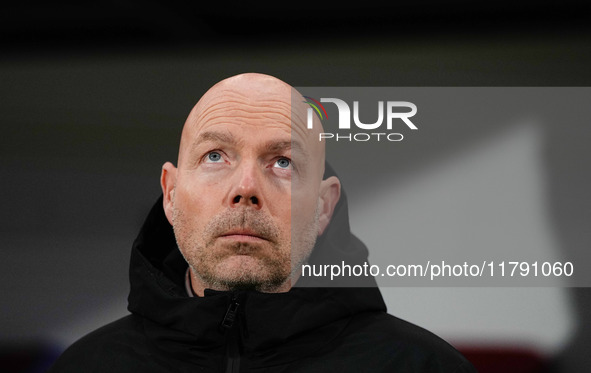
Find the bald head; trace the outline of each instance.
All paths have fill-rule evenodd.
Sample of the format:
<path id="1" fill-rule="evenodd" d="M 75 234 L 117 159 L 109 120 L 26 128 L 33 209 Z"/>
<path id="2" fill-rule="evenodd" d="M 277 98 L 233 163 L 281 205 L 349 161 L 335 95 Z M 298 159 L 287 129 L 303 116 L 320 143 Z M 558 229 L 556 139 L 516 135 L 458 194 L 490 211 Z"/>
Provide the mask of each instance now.
<path id="1" fill-rule="evenodd" d="M 210 88 L 201 98 L 191 111 L 184 125 L 180 143 L 178 164 L 181 165 L 186 148 L 190 146 L 192 139 L 198 138 L 209 123 L 232 119 L 239 123 L 240 119 L 253 118 L 259 117 L 261 121 L 270 126 L 284 126 L 292 132 L 292 141 L 304 141 L 306 146 L 314 162 L 319 164 L 319 170 L 322 175 L 324 171 L 325 149 L 324 142 L 318 141 L 318 134 L 323 132 L 320 120 L 314 114 L 314 124 L 313 129 L 308 129 L 306 121 L 308 106 L 304 103 L 305 99 L 297 90 L 281 80 L 269 75 L 257 73 L 245 73 L 222 80 Z M 265 130 L 263 125 L 260 130 Z"/>

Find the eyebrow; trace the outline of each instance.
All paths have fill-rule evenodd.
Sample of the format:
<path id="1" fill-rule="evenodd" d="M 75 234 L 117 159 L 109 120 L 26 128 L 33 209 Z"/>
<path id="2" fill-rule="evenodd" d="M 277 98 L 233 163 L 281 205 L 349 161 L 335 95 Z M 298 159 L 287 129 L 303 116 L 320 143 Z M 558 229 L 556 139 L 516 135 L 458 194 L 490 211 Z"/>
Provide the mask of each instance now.
<path id="1" fill-rule="evenodd" d="M 271 141 L 266 144 L 264 148 L 269 152 L 276 153 L 291 149 L 299 146 L 294 146 L 294 145 L 292 141 Z"/>
<path id="2" fill-rule="evenodd" d="M 194 146 L 203 142 L 213 142 L 228 143 L 233 145 L 237 143 L 236 139 L 234 138 L 233 134 L 229 133 L 206 131 L 208 132 L 201 133 L 195 141 Z"/>
<path id="3" fill-rule="evenodd" d="M 228 132 L 207 131 L 200 134 L 194 142 L 192 148 L 195 149 L 200 144 L 206 142 L 222 143 L 223 144 L 236 145 L 240 142 L 232 133 Z M 307 157 L 307 153 L 303 145 L 298 140 L 271 140 L 263 145 L 263 149 L 270 153 L 280 153 L 284 151 L 291 150 L 300 153 Z"/>

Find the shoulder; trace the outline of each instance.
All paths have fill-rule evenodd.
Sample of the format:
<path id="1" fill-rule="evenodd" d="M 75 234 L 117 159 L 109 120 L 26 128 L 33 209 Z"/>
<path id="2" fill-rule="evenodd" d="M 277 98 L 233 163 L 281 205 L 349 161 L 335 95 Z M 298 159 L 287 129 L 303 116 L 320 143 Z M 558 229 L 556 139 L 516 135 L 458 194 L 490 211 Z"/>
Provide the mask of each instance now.
<path id="1" fill-rule="evenodd" d="M 351 323 L 340 344 L 343 353 L 348 356 L 357 355 L 355 359 L 363 361 L 373 367 L 375 372 L 399 371 L 410 372 L 446 372 L 453 373 L 476 372 L 475 368 L 463 355 L 447 342 L 428 330 L 386 313 L 372 313 L 359 314 Z"/>
<path id="2" fill-rule="evenodd" d="M 83 337 L 68 348 L 58 359 L 49 371 L 49 373 L 87 372 L 92 373 L 115 371 L 131 371 L 136 363 L 141 360 L 142 355 L 150 355 L 150 349 L 143 330 L 141 319 L 133 315 L 128 315 L 96 330 Z"/>

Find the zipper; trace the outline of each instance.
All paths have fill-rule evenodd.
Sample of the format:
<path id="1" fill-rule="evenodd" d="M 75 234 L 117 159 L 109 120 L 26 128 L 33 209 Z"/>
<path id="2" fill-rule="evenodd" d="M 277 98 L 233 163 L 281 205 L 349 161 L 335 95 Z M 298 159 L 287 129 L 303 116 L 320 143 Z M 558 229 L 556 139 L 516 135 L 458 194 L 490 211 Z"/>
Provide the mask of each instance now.
<path id="1" fill-rule="evenodd" d="M 227 310 L 223 320 L 221 326 L 226 329 L 231 329 L 235 321 L 237 314 L 238 309 L 240 304 L 238 303 L 238 299 L 237 295 L 233 295 L 231 302 Z"/>
<path id="2" fill-rule="evenodd" d="M 238 373 L 240 369 L 240 357 L 239 334 L 239 325 L 235 325 L 237 321 L 236 320 L 240 304 L 238 300 L 238 295 L 234 292 L 230 304 L 222 321 L 221 326 L 227 333 L 226 366 L 225 373 Z"/>

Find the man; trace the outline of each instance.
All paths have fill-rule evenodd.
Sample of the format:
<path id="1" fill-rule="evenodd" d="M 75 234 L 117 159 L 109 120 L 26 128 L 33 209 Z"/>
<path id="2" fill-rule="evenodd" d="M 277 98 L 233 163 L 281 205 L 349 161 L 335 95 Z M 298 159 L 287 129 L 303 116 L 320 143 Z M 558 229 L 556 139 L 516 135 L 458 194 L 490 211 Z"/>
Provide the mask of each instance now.
<path id="1" fill-rule="evenodd" d="M 129 315 L 90 334 L 71 346 L 54 365 L 52 372 L 316 372 L 331 370 L 342 372 L 474 372 L 472 365 L 447 343 L 427 331 L 387 314 L 383 300 L 372 278 L 369 287 L 341 288 L 293 286 L 314 281 L 300 276 L 303 262 L 319 263 L 331 258 L 345 258 L 349 263 L 367 260 L 366 247 L 350 233 L 346 201 L 338 179 L 329 168 L 325 170 L 324 144 L 318 141 L 319 122 L 310 131 L 305 124 L 306 105 L 292 98 L 300 94 L 275 77 L 259 74 L 242 74 L 217 83 L 201 98 L 188 117 L 182 132 L 177 167 L 170 163 L 163 164 L 161 180 L 163 196 L 153 208 L 133 246 L 130 271 Z"/>

